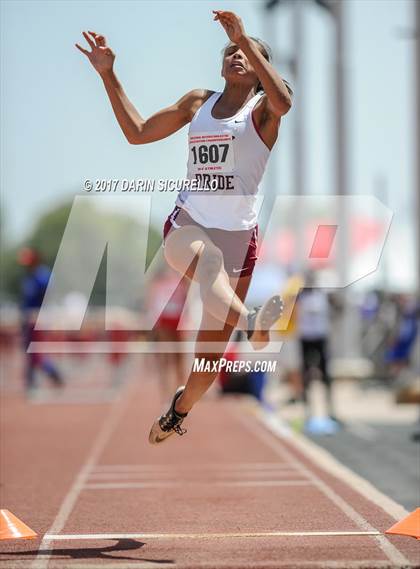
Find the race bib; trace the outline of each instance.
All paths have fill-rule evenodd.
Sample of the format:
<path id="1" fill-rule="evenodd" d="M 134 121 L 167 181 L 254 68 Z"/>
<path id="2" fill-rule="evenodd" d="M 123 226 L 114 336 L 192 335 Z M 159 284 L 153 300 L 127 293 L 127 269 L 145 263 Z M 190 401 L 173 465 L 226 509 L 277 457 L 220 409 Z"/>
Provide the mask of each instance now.
<path id="1" fill-rule="evenodd" d="M 197 133 L 189 136 L 189 167 L 194 174 L 205 173 L 229 173 L 233 172 L 234 168 L 233 136 L 229 133 Z"/>

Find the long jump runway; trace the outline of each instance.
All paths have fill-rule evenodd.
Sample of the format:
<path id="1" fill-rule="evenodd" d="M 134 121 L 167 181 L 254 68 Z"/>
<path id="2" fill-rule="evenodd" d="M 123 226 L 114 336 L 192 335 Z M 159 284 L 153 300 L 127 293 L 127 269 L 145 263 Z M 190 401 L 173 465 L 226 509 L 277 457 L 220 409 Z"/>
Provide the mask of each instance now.
<path id="1" fill-rule="evenodd" d="M 243 569 L 248 568 L 396 568 L 420 566 L 419 542 L 409 537 L 385 536 L 383 532 L 404 515 L 404 510 L 374 490 L 369 498 L 369 487 L 355 477 L 344 477 L 339 469 L 335 472 L 313 453 L 309 454 L 292 438 L 278 436 L 264 426 L 241 399 L 208 399 L 199 404 L 185 423 L 189 433 L 182 437 L 174 436 L 162 446 L 152 447 L 146 442 L 150 424 L 161 407 L 155 380 L 151 378 L 129 383 L 115 402 L 99 405 L 28 405 L 14 393 L 2 402 L 2 507 L 9 509 L 39 534 L 39 540 L 2 542 L 0 548 L 0 568 L 70 569 L 145 569 L 158 567 Z M 147 361 L 143 361 L 142 369 L 148 369 Z"/>

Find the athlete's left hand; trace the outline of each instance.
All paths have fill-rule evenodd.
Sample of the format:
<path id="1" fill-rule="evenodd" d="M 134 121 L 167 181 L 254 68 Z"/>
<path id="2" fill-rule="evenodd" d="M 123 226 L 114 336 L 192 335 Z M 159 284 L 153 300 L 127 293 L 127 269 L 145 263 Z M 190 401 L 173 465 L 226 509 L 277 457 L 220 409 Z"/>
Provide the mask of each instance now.
<path id="1" fill-rule="evenodd" d="M 227 34 L 229 38 L 233 43 L 238 44 L 242 38 L 246 36 L 244 28 L 241 18 L 234 13 L 229 11 L 215 10 L 212 12 L 215 14 L 214 19 L 219 21 L 223 27 Z"/>

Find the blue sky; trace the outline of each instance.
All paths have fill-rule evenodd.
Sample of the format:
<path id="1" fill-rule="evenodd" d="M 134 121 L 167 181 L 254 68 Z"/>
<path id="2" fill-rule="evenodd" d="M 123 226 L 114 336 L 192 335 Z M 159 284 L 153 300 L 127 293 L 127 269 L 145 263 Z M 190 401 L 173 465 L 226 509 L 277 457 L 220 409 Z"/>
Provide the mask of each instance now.
<path id="1" fill-rule="evenodd" d="M 117 56 L 115 69 L 127 93 L 142 114 L 146 116 L 173 102 L 192 88 L 203 87 L 219 90 L 223 87 L 220 71 L 220 51 L 226 42 L 225 32 L 212 19 L 212 9 L 232 9 L 241 15 L 248 33 L 264 38 L 267 32 L 262 2 L 241 0 L 218 3 L 205 1 L 59 1 L 42 2 L 30 1 L 1 2 L 1 29 L 2 201 L 5 212 L 7 235 L 10 241 L 21 239 L 29 232 L 38 215 L 53 205 L 82 192 L 83 179 L 89 178 L 183 178 L 187 152 L 185 129 L 170 138 L 151 145 L 137 147 L 128 145 L 118 128 L 100 80 L 89 63 L 74 47 L 74 43 L 81 40 L 81 30 L 92 29 L 104 33 Z M 412 0 L 346 0 L 348 74 L 348 134 L 350 145 L 351 188 L 354 193 L 373 193 L 376 178 L 384 178 L 388 188 L 388 205 L 396 212 L 388 246 L 391 276 L 409 284 L 414 280 L 412 219 L 414 184 L 414 94 L 414 43 L 399 37 L 401 29 L 412 29 L 414 9 Z M 331 153 L 333 143 L 332 52 L 333 24 L 328 14 L 308 4 L 305 17 L 306 52 L 303 113 L 306 127 L 307 193 L 333 193 L 333 165 Z M 274 168 L 277 173 L 276 191 L 281 194 L 293 193 L 292 147 L 293 111 L 283 121 L 280 139 L 272 158 L 265 184 L 271 183 Z M 271 15 L 279 59 L 288 58 L 291 42 L 291 9 L 286 5 Z M 171 207 L 174 195 L 159 194 L 153 202 L 153 219 L 160 225 Z M 393 262 L 394 255 L 402 246 L 407 252 L 407 263 Z M 289 69 L 280 61 L 279 70 L 289 77 Z"/>

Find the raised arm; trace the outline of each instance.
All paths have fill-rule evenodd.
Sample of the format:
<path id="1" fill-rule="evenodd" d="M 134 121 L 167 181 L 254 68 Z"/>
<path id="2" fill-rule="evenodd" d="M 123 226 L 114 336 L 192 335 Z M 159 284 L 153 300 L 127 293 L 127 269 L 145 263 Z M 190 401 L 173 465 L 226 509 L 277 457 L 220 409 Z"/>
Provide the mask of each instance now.
<path id="1" fill-rule="evenodd" d="M 115 55 L 107 44 L 104 36 L 91 31 L 88 33 L 82 32 L 92 51 L 85 49 L 76 43 L 76 47 L 85 54 L 102 79 L 116 118 L 126 138 L 130 144 L 144 144 L 163 139 L 177 131 L 190 122 L 195 113 L 211 93 L 206 90 L 199 89 L 191 91 L 185 95 L 174 104 L 156 113 L 146 120 L 142 117 L 128 98 L 113 69 Z"/>
<path id="2" fill-rule="evenodd" d="M 263 87 L 265 94 L 264 101 L 269 112 L 279 118 L 287 113 L 291 107 L 292 103 L 290 92 L 285 83 L 272 65 L 264 58 L 256 43 L 245 32 L 241 18 L 232 12 L 226 11 L 216 10 L 214 19 L 219 21 L 225 30 L 230 40 L 242 50 L 253 67 Z"/>

